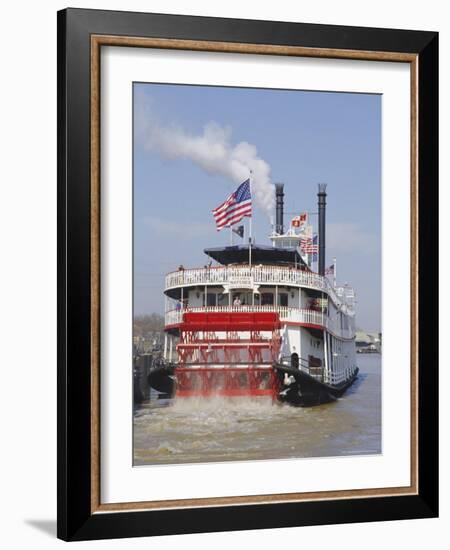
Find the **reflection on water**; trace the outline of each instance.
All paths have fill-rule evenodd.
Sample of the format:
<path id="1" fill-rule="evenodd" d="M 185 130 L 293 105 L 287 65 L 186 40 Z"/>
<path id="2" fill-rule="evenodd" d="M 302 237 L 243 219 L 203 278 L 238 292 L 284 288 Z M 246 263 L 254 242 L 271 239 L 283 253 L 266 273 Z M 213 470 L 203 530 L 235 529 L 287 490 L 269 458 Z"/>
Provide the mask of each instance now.
<path id="1" fill-rule="evenodd" d="M 134 415 L 134 465 L 163 464 L 284 458 L 319 457 L 381 453 L 381 356 L 377 354 L 367 355 L 358 355 L 359 375 L 357 380 L 341 398 L 334 402 L 316 407 L 300 408 L 277 404 L 273 405 L 270 399 L 262 398 L 194 398 L 171 401 L 157 400 L 153 392 L 150 400 L 136 408 Z"/>

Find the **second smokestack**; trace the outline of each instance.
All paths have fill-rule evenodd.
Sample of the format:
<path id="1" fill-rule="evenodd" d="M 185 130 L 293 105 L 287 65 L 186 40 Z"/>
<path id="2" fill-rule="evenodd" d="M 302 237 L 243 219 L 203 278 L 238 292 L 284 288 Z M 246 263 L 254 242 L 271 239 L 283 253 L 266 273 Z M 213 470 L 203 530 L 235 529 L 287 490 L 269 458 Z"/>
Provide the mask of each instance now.
<path id="1" fill-rule="evenodd" d="M 280 235 L 284 233 L 284 219 L 283 221 L 284 213 L 284 183 L 275 183 L 276 193 L 276 219 L 275 232 Z"/>
<path id="2" fill-rule="evenodd" d="M 326 239 L 325 235 L 326 231 L 326 190 L 327 184 L 321 182 L 318 186 L 318 237 L 319 243 L 318 268 L 318 272 L 321 276 L 325 274 L 325 257 L 326 249 L 325 245 Z"/>

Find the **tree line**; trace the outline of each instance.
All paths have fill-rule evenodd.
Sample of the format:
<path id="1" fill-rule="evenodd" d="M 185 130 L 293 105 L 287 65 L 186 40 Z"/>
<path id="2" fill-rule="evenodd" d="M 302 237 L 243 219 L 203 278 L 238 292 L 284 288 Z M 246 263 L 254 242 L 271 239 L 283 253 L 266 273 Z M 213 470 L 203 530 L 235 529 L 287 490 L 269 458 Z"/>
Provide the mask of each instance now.
<path id="1" fill-rule="evenodd" d="M 134 317 L 133 332 L 134 336 L 146 337 L 148 335 L 155 332 L 162 332 L 164 328 L 164 318 L 161 314 L 153 313 L 152 314 L 138 315 Z"/>

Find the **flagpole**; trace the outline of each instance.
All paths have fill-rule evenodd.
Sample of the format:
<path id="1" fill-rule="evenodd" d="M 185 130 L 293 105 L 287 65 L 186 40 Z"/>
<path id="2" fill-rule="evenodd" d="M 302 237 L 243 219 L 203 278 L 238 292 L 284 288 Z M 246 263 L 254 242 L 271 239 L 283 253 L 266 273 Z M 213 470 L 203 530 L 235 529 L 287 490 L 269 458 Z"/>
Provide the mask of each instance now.
<path id="1" fill-rule="evenodd" d="M 335 289 L 336 287 L 336 258 L 333 258 L 333 283 Z"/>
<path id="2" fill-rule="evenodd" d="M 252 214 L 249 218 L 249 226 L 248 224 L 249 232 L 249 265 L 251 271 L 252 259 L 252 224 L 253 206 L 252 189 L 251 180 L 251 176 L 252 172 L 250 169 L 249 182 L 250 195 L 252 202 Z"/>

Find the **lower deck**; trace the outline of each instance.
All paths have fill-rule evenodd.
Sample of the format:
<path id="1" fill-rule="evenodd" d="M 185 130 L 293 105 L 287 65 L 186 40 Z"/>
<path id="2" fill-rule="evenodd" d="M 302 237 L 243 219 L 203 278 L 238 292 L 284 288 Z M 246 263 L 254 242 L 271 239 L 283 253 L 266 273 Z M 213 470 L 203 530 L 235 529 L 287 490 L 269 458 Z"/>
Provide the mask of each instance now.
<path id="1" fill-rule="evenodd" d="M 178 395 L 208 395 L 214 392 L 224 395 L 239 395 L 246 392 L 252 395 L 273 394 L 286 380 L 268 375 L 275 365 L 290 367 L 303 372 L 318 382 L 339 388 L 356 373 L 355 339 L 341 339 L 324 329 L 314 326 L 302 326 L 283 323 L 276 312 L 221 312 L 186 312 L 178 329 L 166 334 L 165 360 L 177 366 Z"/>

